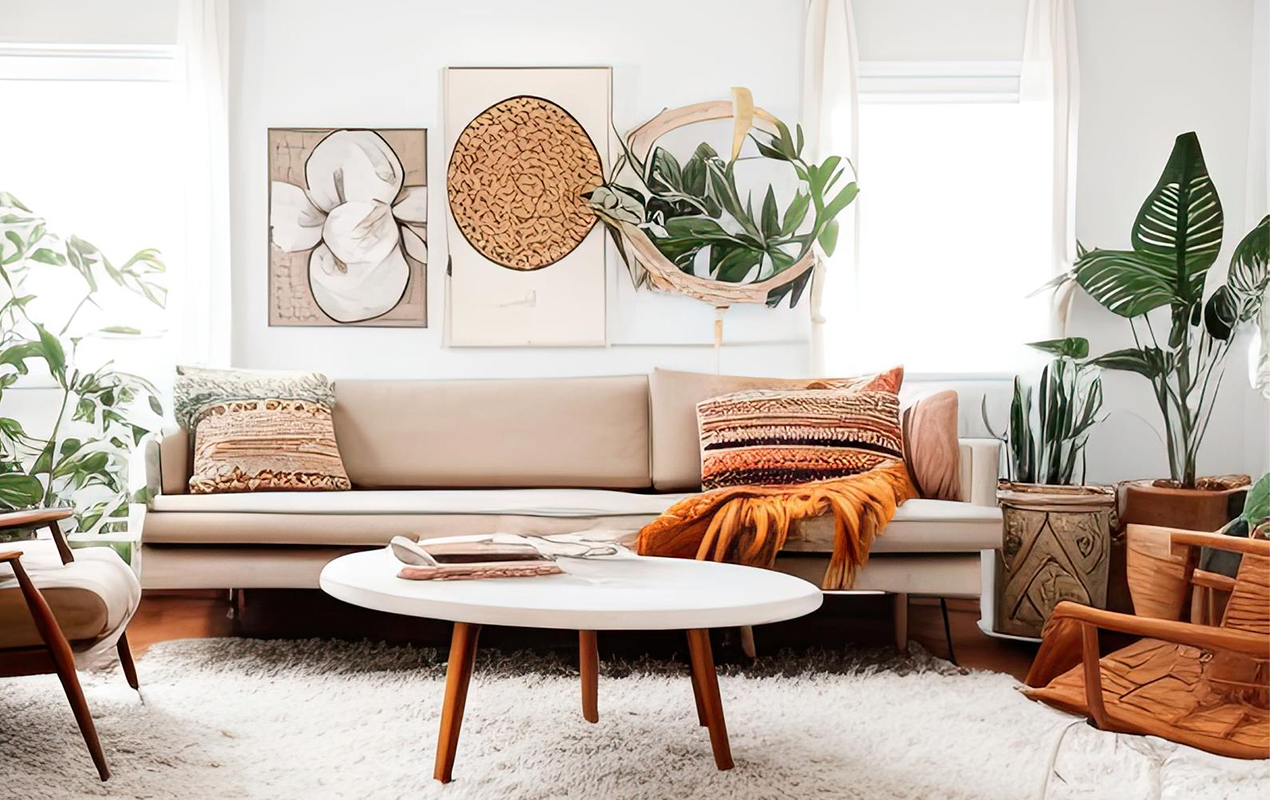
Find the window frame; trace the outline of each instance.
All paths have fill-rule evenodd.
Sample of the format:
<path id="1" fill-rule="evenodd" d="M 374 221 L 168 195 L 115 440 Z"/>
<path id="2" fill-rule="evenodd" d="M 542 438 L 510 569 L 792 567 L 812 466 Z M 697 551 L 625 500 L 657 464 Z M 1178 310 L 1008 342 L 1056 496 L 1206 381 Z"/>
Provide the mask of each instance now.
<path id="1" fill-rule="evenodd" d="M 0 85 L 7 81 L 92 82 L 128 83 L 139 82 L 175 83 L 180 79 L 175 45 L 142 45 L 116 44 L 102 45 L 18 43 L 0 42 Z M 9 391 L 47 390 L 58 386 L 51 376 L 37 369 L 10 387 Z"/>
<path id="2" fill-rule="evenodd" d="M 859 62 L 858 83 L 858 101 L 862 104 L 941 103 L 991 103 L 1016 104 L 1020 102 L 1019 88 L 1022 65 L 1021 60 L 977 61 L 956 60 L 918 61 L 867 60 Z M 961 382 L 996 382 L 1012 380 L 1018 369 L 933 372 L 929 371 L 905 371 L 908 382 L 946 383 Z"/>

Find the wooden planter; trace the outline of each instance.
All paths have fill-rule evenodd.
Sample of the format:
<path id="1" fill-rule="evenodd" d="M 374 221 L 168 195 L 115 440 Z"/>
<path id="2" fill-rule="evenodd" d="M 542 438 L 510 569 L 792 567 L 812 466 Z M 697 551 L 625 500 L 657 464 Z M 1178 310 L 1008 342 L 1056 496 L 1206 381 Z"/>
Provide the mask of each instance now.
<path id="1" fill-rule="evenodd" d="M 995 559 L 994 629 L 997 633 L 1038 638 L 1055 605 L 1068 599 L 1098 609 L 1106 606 L 1111 536 L 1115 507 L 1115 493 L 1111 487 L 1080 487 L 1019 484 L 1001 481 L 997 497 L 1003 513 L 1004 542 Z"/>
<path id="2" fill-rule="evenodd" d="M 1150 480 L 1123 483 L 1119 488 L 1121 510 L 1119 530 L 1112 545 L 1108 608 L 1121 613 L 1136 613 L 1149 616 L 1159 616 L 1154 612 L 1136 610 L 1136 598 L 1131 598 L 1127 576 L 1130 568 L 1128 546 L 1122 532 L 1129 524 L 1157 526 L 1205 532 L 1215 532 L 1241 512 L 1248 486 L 1219 490 L 1185 489 L 1155 486 Z"/>

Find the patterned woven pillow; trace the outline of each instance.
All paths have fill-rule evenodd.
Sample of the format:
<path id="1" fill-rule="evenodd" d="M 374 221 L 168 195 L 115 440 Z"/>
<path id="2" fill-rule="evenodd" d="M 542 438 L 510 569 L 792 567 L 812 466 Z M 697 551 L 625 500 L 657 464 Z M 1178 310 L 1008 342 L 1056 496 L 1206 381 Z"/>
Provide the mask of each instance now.
<path id="1" fill-rule="evenodd" d="M 338 451 L 332 416 L 334 396 L 330 380 L 318 373 L 290 374 L 178 367 L 174 393 L 176 419 L 189 434 L 193 453 L 193 474 L 189 482 L 191 493 L 312 490 L 344 490 L 352 488 Z"/>
<path id="2" fill-rule="evenodd" d="M 733 393 L 703 401 L 697 407 L 701 439 L 703 489 L 742 485 L 789 485 L 841 477 L 866 471 L 884 462 L 903 460 L 898 396 L 889 390 L 758 390 Z"/>

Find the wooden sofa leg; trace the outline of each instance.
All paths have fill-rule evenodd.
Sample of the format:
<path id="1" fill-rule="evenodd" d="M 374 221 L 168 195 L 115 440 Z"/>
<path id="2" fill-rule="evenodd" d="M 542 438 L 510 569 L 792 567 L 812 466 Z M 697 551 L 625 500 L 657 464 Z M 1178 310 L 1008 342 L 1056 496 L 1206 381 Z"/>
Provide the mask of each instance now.
<path id="1" fill-rule="evenodd" d="M 135 663 L 130 648 L 126 632 L 118 639 L 117 650 L 121 666 L 127 681 L 130 687 L 135 690 L 139 690 L 139 682 L 136 671 Z"/>
<path id="2" fill-rule="evenodd" d="M 909 597 L 907 593 L 894 593 L 893 598 L 893 618 L 894 640 L 897 651 L 901 654 L 907 653 L 908 647 L 908 603 Z"/>
<path id="3" fill-rule="evenodd" d="M 12 559 L 2 559 L 9 561 L 34 621 L 37 630 L 48 650 L 94 764 L 102 781 L 108 780 L 110 774 L 91 714 L 78 679 L 72 650 L 47 602 L 24 570 L 17 555 L 13 554 Z"/>

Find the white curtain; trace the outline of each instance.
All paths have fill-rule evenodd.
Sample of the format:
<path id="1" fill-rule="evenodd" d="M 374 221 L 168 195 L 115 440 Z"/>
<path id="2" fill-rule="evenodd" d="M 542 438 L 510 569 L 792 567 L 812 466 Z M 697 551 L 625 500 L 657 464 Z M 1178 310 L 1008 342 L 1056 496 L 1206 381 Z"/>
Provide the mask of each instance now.
<path id="1" fill-rule="evenodd" d="M 1074 0 L 1029 0 L 1020 83 L 1020 102 L 1037 113 L 1040 129 L 1050 131 L 1050 136 L 1042 138 L 1042 144 L 1052 152 L 1053 164 L 1050 190 L 1052 198 L 1051 253 L 1051 275 L 1057 276 L 1067 272 L 1076 258 L 1075 203 L 1079 93 L 1079 79 Z M 1069 284 L 1055 296 L 1051 327 L 1054 337 L 1065 336 L 1073 287 Z"/>
<path id="2" fill-rule="evenodd" d="M 171 304 L 177 341 L 178 362 L 227 367 L 230 359 L 230 242 L 228 131 L 228 0 L 180 0 L 177 39 L 178 80 L 184 81 L 183 147 L 188 156 L 184 165 L 186 184 L 186 263 L 174 266 Z"/>
<path id="3" fill-rule="evenodd" d="M 858 56 L 851 0 L 809 0 L 806 11 L 802 79 L 801 121 L 806 138 L 804 154 L 808 160 L 819 161 L 831 154 L 846 156 L 858 165 Z M 822 261 L 816 268 L 810 294 L 811 317 L 810 364 L 812 374 L 821 375 L 825 369 L 825 319 L 821 311 L 827 280 L 832 281 L 832 291 L 845 301 L 833 303 L 836 309 L 846 309 L 854 298 L 859 203 L 855 202 L 847 215 L 839 216 L 840 232 L 831 267 L 827 270 Z"/>
<path id="4" fill-rule="evenodd" d="M 1246 219 L 1240 233 L 1248 231 L 1270 212 L 1270 0 L 1255 0 L 1253 16 L 1252 62 L 1246 208 Z M 1270 289 L 1268 289 L 1260 320 L 1259 341 L 1254 342 L 1250 355 L 1250 372 L 1253 385 L 1260 390 L 1266 398 L 1270 398 Z M 1264 408 L 1252 409 L 1264 414 Z"/>

